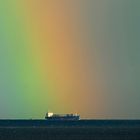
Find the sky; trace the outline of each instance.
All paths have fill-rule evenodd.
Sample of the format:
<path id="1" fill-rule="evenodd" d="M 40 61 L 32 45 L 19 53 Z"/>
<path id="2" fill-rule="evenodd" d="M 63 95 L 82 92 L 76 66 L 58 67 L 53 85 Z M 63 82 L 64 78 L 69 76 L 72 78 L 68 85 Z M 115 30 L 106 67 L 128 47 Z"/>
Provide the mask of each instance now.
<path id="1" fill-rule="evenodd" d="M 0 118 L 31 118 L 44 119 L 46 111 L 51 111 L 57 113 L 76 113 L 80 114 L 82 118 L 95 119 L 140 119 L 140 112 L 139 108 L 140 104 L 140 60 L 140 1 L 138 0 L 38 0 L 0 0 Z"/>

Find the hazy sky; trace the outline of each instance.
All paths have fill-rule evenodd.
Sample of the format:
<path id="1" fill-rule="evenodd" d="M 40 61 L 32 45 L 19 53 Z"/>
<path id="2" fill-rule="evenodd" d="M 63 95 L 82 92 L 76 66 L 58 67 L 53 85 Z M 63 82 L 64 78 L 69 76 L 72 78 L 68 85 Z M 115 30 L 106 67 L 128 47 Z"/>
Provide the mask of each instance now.
<path id="1" fill-rule="evenodd" d="M 43 118 L 47 110 L 59 113 L 79 113 L 82 117 L 89 118 L 124 118 L 129 119 L 140 118 L 140 73 L 140 0 L 38 0 L 14 0 L 10 2 L 6 2 L 3 0 L 0 3 L 0 118 Z"/>

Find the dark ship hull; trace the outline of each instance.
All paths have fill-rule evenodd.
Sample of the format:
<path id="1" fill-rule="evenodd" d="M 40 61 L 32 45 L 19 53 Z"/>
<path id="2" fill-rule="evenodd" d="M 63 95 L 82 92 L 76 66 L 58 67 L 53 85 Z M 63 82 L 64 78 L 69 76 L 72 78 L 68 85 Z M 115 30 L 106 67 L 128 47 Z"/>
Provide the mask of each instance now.
<path id="1" fill-rule="evenodd" d="M 79 120 L 79 116 L 75 116 L 71 117 L 67 116 L 64 117 L 60 116 L 58 117 L 47 117 L 44 119 L 49 120 L 63 120 L 61 121 L 66 120 Z"/>

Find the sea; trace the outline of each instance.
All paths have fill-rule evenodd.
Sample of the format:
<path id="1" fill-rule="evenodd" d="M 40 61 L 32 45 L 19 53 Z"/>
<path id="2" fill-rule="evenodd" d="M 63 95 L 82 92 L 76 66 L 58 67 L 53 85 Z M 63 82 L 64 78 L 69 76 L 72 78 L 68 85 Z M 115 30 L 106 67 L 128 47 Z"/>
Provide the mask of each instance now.
<path id="1" fill-rule="evenodd" d="M 37 120 L 0 120 L 0 140 L 140 140 L 140 120 L 89 120 L 69 121 L 57 121 Z"/>

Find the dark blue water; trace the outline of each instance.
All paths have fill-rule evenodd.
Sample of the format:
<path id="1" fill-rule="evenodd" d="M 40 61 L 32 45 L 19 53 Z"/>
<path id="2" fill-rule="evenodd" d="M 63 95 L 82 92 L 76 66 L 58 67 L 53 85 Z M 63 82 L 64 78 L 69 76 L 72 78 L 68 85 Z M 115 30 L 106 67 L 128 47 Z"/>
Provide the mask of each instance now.
<path id="1" fill-rule="evenodd" d="M 140 140 L 140 120 L 90 120 L 70 121 L 56 121 L 36 120 L 0 120 L 0 140 Z"/>

